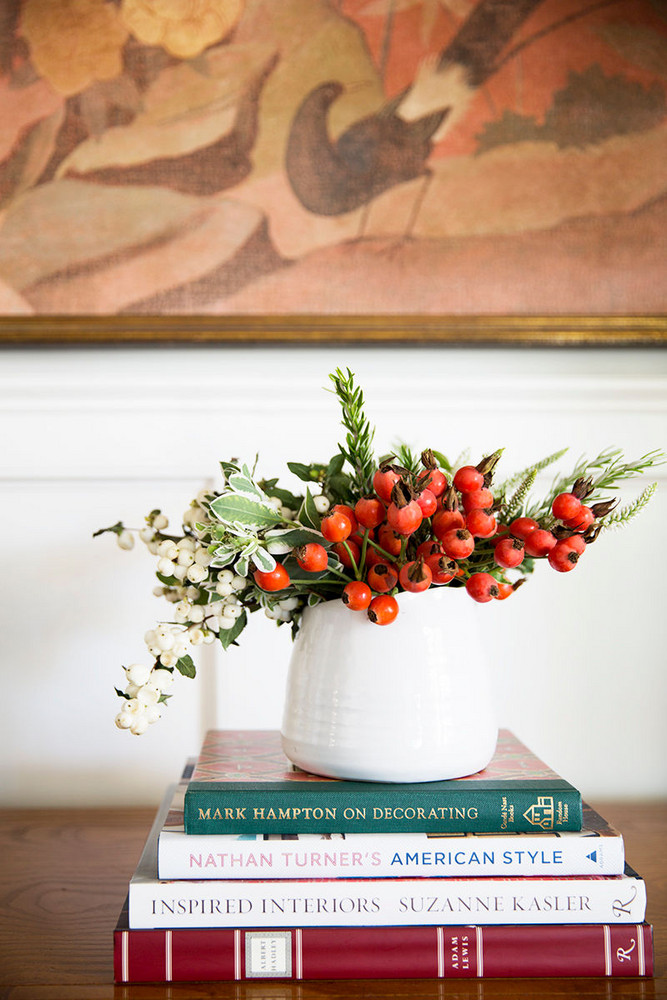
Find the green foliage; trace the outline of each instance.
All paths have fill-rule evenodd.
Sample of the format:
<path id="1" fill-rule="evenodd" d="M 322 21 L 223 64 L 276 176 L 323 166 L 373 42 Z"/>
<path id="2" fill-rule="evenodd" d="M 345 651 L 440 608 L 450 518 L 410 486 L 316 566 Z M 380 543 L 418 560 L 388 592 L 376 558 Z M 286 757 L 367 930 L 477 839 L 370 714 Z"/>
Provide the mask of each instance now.
<path id="1" fill-rule="evenodd" d="M 231 645 L 236 644 L 236 641 L 246 626 L 248 621 L 245 609 L 235 621 L 234 626 L 230 629 L 221 629 L 219 633 L 219 640 L 223 649 L 228 649 Z"/>
<path id="2" fill-rule="evenodd" d="M 196 675 L 196 667 L 191 657 L 187 654 L 179 658 L 175 665 L 177 670 L 184 676 L 193 679 Z"/>
<path id="3" fill-rule="evenodd" d="M 362 390 L 354 384 L 354 374 L 348 368 L 345 374 L 338 368 L 330 377 L 342 409 L 342 423 L 347 432 L 344 444 L 339 443 L 339 450 L 344 460 L 348 462 L 352 470 L 350 488 L 357 498 L 370 492 L 375 466 L 372 448 L 374 432 L 364 414 L 364 398 Z"/>
<path id="4" fill-rule="evenodd" d="M 653 482 L 643 490 L 641 494 L 630 503 L 619 509 L 613 511 L 605 518 L 604 525 L 604 529 L 624 527 L 645 508 L 654 494 L 657 488 L 657 483 Z"/>

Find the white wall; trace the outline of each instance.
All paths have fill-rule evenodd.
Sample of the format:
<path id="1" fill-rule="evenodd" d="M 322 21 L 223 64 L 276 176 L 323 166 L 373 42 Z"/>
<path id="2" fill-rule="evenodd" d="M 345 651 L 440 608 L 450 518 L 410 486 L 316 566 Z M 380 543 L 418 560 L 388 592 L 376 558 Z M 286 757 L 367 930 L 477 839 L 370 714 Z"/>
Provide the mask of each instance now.
<path id="1" fill-rule="evenodd" d="M 567 444 L 573 460 L 613 444 L 623 447 L 630 458 L 667 444 L 667 353 L 648 349 L 472 349 L 405 347 L 224 347 L 214 348 L 40 349 L 0 353 L 2 580 L 0 623 L 3 653 L 0 710 L 0 803 L 22 805 L 154 803 L 210 725 L 260 727 L 279 726 L 290 633 L 256 617 L 240 648 L 225 654 L 207 649 L 197 682 L 181 680 L 165 717 L 139 740 L 113 727 L 120 664 L 144 658 L 143 633 L 160 615 L 161 603 L 151 595 L 153 562 L 141 547 L 123 554 L 108 535 L 93 541 L 91 532 L 120 518 L 135 525 L 156 505 L 177 517 L 201 486 L 216 479 L 218 459 L 236 456 L 252 459 L 259 449 L 261 472 L 279 475 L 288 460 L 327 460 L 336 448 L 340 420 L 336 400 L 323 390 L 335 366 L 352 367 L 365 389 L 368 415 L 377 426 L 378 453 L 402 438 L 418 448 L 432 446 L 455 456 L 468 445 L 474 458 L 505 445 L 503 468 L 508 473 Z M 658 497 L 630 527 L 601 539 L 572 574 L 563 577 L 544 566 L 512 600 L 486 607 L 501 719 L 591 798 L 667 795 L 665 575 L 666 469 L 660 468 Z"/>

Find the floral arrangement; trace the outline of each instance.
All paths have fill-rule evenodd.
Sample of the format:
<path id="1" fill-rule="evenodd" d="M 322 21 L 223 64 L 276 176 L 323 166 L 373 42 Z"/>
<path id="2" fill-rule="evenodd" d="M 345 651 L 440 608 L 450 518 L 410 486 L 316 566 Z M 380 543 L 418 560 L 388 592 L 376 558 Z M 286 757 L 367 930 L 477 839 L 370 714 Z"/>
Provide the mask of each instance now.
<path id="1" fill-rule="evenodd" d="M 185 513 L 179 531 L 170 531 L 167 517 L 158 508 L 149 513 L 141 530 L 129 530 L 121 521 L 94 534 L 114 533 L 121 548 L 132 549 L 136 533 L 157 561 L 155 594 L 171 604 L 168 616 L 144 636 L 153 663 L 128 665 L 124 690 L 115 689 L 123 702 L 115 720 L 118 727 L 139 735 L 159 718 L 177 673 L 193 678 L 197 670 L 188 649 L 218 640 L 225 649 L 237 642 L 252 612 L 261 610 L 280 625 L 289 622 L 296 633 L 304 607 L 323 601 L 342 600 L 352 613 L 364 614 L 377 626 L 391 625 L 398 613 L 398 592 L 421 592 L 433 587 L 463 588 L 479 603 L 510 598 L 541 560 L 558 573 L 569 573 L 604 530 L 626 524 L 648 503 L 657 485 L 651 484 L 633 501 L 619 510 L 617 499 L 607 495 L 617 484 L 664 460 L 660 452 L 653 452 L 627 463 L 618 449 L 610 449 L 590 460 L 580 460 L 569 474 L 556 476 L 546 496 L 533 500 L 531 490 L 538 474 L 565 455 L 566 448 L 495 484 L 501 449 L 472 465 L 463 458 L 451 463 L 443 453 L 427 448 L 417 455 L 406 444 L 376 461 L 373 454 L 374 431 L 364 414 L 364 397 L 351 372 L 338 370 L 329 376 L 341 407 L 345 439 L 327 464 L 289 462 L 288 469 L 306 487 L 298 495 L 278 485 L 278 480 L 258 478 L 253 469 L 237 460 L 221 461 L 222 488 L 201 491 Z"/>

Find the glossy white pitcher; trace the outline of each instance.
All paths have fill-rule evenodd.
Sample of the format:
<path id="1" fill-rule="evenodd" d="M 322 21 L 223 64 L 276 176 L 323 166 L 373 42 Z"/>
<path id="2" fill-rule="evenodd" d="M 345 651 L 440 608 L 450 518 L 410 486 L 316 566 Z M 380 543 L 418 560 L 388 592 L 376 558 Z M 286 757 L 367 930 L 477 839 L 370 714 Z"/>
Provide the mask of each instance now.
<path id="1" fill-rule="evenodd" d="M 487 766 L 494 752 L 498 731 L 486 653 L 480 640 L 478 618 L 487 609 L 475 604 L 462 588 L 432 588 L 420 594 L 403 593 L 398 596 L 399 613 L 394 623 L 382 627 L 369 622 L 365 612 L 352 612 L 336 599 L 305 609 L 290 663 L 282 728 L 282 745 L 288 758 L 304 770 L 330 777 L 367 781 L 412 782 L 445 779 L 471 774 Z"/>

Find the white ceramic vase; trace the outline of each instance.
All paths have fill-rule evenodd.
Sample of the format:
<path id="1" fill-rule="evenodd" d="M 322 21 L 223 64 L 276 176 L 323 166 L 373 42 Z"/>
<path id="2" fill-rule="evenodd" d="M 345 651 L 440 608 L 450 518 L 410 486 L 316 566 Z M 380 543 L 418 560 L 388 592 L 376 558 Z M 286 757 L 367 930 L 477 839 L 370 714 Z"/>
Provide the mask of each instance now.
<path id="1" fill-rule="evenodd" d="M 403 593 L 398 596 L 399 615 L 393 624 L 379 627 L 368 620 L 364 612 L 352 612 L 336 599 L 305 609 L 290 661 L 281 739 L 286 756 L 302 769 L 325 776 L 363 781 L 412 782 L 445 779 L 471 774 L 485 767 L 493 755 L 498 735 L 486 653 L 479 637 L 478 615 L 486 610 L 473 602 L 463 589 L 433 588 L 419 594 Z"/>

